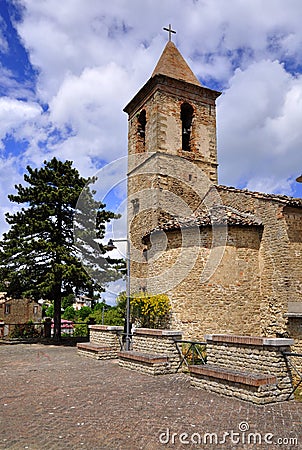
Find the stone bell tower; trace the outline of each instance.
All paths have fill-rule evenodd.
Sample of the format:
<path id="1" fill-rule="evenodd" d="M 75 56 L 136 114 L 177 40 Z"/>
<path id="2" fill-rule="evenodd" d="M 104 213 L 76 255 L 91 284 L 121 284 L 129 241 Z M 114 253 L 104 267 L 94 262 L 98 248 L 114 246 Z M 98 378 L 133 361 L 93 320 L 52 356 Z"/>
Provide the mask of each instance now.
<path id="1" fill-rule="evenodd" d="M 185 158 L 197 164 L 215 185 L 217 181 L 216 116 L 215 100 L 221 93 L 204 87 L 195 76 L 172 41 L 168 41 L 164 50 L 150 78 L 123 110 L 129 115 L 129 143 L 128 150 L 130 155 L 147 152 L 160 152 Z"/>
<path id="2" fill-rule="evenodd" d="M 143 280 L 148 278 L 148 267 L 150 259 L 143 254 L 144 246 L 143 239 L 164 220 L 168 219 L 175 213 L 181 213 L 177 205 L 171 205 L 171 198 L 167 199 L 167 193 L 174 193 L 173 201 L 182 197 L 182 202 L 189 205 L 190 211 L 194 211 L 200 202 L 200 198 L 196 199 L 194 189 L 182 185 L 183 180 L 190 183 L 194 176 L 182 169 L 181 161 L 185 160 L 196 165 L 210 183 L 217 184 L 216 112 L 215 100 L 220 94 L 201 85 L 170 38 L 150 78 L 123 110 L 129 115 L 128 140 L 129 169 L 128 176 L 128 229 L 131 242 L 131 272 L 133 280 L 141 278 L 142 282 L 131 281 L 131 291 L 149 288 Z M 163 174 L 163 166 L 170 167 L 171 158 L 176 169 L 167 175 Z M 146 171 L 139 169 L 148 167 Z"/>

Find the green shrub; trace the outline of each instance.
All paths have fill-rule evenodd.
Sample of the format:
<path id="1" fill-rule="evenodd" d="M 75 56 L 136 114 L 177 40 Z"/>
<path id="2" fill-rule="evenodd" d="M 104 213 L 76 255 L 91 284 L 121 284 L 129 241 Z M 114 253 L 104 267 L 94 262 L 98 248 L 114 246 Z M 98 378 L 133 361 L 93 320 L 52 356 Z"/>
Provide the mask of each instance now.
<path id="1" fill-rule="evenodd" d="M 88 325 L 86 324 L 76 324 L 75 326 L 74 324 L 74 328 L 73 335 L 75 337 L 84 337 L 88 335 Z"/>
<path id="2" fill-rule="evenodd" d="M 171 308 L 169 297 L 165 294 L 159 294 L 155 295 L 144 293 L 140 293 L 133 295 L 130 302 L 131 308 L 131 312 L 132 320 L 140 326 L 150 328 L 164 328 L 168 326 L 169 322 L 169 315 Z"/>
<path id="3" fill-rule="evenodd" d="M 91 308 L 87 306 L 83 306 L 82 308 L 77 311 L 77 315 L 78 319 L 83 321 L 88 318 L 91 314 L 92 313 L 92 309 Z"/>
<path id="4" fill-rule="evenodd" d="M 63 319 L 68 320 L 74 321 L 76 319 L 77 315 L 77 311 L 71 306 L 67 306 L 62 316 Z"/>

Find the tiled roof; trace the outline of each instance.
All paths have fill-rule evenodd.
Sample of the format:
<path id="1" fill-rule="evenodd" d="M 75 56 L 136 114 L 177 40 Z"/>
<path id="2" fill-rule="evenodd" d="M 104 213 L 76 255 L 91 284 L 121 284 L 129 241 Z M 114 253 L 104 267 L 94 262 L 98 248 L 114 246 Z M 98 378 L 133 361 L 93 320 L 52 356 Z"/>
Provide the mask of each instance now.
<path id="1" fill-rule="evenodd" d="M 175 217 L 163 223 L 152 231 L 170 231 L 185 228 L 196 226 L 204 227 L 205 226 L 220 225 L 243 226 L 261 226 L 262 224 L 261 220 L 254 215 L 249 213 L 243 213 L 232 207 L 221 205 L 216 205 L 207 212 L 203 212 L 195 216 L 191 216 L 186 218 Z"/>
<path id="2" fill-rule="evenodd" d="M 159 74 L 167 76 L 193 84 L 200 86 L 201 84 L 192 71 L 176 47 L 172 41 L 168 41 L 164 50 L 152 74 L 152 77 Z"/>
<path id="3" fill-rule="evenodd" d="M 240 189 L 233 187 L 232 187 L 220 185 L 214 187 L 216 188 L 214 189 L 222 190 L 230 192 L 239 193 L 243 193 L 252 197 L 267 200 L 275 201 L 283 204 L 287 206 L 293 206 L 302 207 L 302 198 L 296 198 L 284 195 L 272 194 L 262 193 L 260 192 L 250 191 L 246 189 Z"/>

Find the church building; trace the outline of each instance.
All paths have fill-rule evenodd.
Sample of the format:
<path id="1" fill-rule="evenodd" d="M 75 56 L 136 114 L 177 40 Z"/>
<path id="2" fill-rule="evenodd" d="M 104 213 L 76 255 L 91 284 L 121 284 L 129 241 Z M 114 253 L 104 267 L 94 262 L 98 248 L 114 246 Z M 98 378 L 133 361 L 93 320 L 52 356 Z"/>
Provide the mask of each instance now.
<path id="1" fill-rule="evenodd" d="M 302 352 L 302 199 L 245 190 L 219 185 L 217 170 L 216 119 L 216 100 L 220 93 L 203 86 L 193 73 L 173 42 L 169 40 L 150 78 L 123 110 L 129 115 L 128 231 L 131 242 L 131 292 L 166 293 L 171 301 L 171 328 L 182 330 L 185 339 L 204 340 L 204 334 L 221 333 L 227 334 L 290 337 L 296 340 L 295 350 Z"/>

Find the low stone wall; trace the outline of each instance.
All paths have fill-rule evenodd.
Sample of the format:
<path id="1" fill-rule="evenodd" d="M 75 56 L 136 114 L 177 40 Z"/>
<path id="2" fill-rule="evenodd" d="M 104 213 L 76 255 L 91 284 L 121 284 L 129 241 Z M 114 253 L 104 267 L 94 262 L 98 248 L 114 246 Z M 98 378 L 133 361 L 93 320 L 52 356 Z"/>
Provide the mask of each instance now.
<path id="1" fill-rule="evenodd" d="M 120 348 L 118 333 L 123 333 L 123 327 L 119 326 L 95 325 L 89 325 L 90 338 L 90 342 L 94 343 L 101 346 L 108 347 L 113 347 L 118 351 Z"/>
<path id="2" fill-rule="evenodd" d="M 133 349 L 137 352 L 157 354 L 164 354 L 169 357 L 169 360 L 171 365 L 171 369 L 176 371 L 176 369 L 180 361 L 180 357 L 176 347 L 175 340 L 182 340 L 182 332 L 177 330 L 166 330 L 142 328 L 138 328 L 134 330 L 133 339 Z"/>
<path id="3" fill-rule="evenodd" d="M 78 355 L 84 356 L 91 357 L 95 359 L 110 359 L 117 358 L 117 354 L 120 350 L 120 345 L 119 336 L 123 331 L 123 327 L 116 326 L 98 325 L 89 325 L 90 339 L 89 343 L 83 344 L 78 344 Z"/>
<path id="4" fill-rule="evenodd" d="M 175 340 L 179 340 L 183 337 L 181 331 L 171 330 L 166 330 L 142 328 L 136 328 L 133 334 L 132 343 L 133 352 L 129 352 L 128 358 L 124 351 L 119 355 L 119 364 L 123 367 L 154 375 L 171 373 L 175 373 L 180 361 L 180 357 L 176 347 Z M 156 362 L 152 361 L 152 357 L 156 356 L 163 357 L 167 360 L 160 362 Z M 143 355 L 146 355 L 150 360 L 149 362 L 145 361 Z"/>
<path id="5" fill-rule="evenodd" d="M 300 315 L 296 314 L 291 315 L 287 313 L 288 321 L 288 332 L 290 337 L 294 339 L 295 343 L 291 348 L 291 351 L 294 353 L 302 354 L 302 313 L 301 311 Z M 302 357 L 291 357 L 292 361 L 296 367 L 301 373 L 302 371 Z"/>
<path id="6" fill-rule="evenodd" d="M 282 352 L 290 352 L 290 347 L 295 342 L 291 339 L 266 338 L 258 337 L 241 336 L 219 335 L 206 335 L 207 347 L 207 362 L 204 373 L 208 370 L 209 375 L 201 374 L 192 374 L 191 384 L 197 387 L 203 388 L 216 393 L 232 396 L 259 404 L 262 404 L 287 400 L 293 389 L 292 384 L 291 372 L 286 359 Z M 246 380 L 251 379 L 253 375 L 263 377 L 263 375 L 268 375 L 268 381 L 263 384 L 244 382 L 246 374 Z M 217 376 L 214 375 L 216 369 Z M 239 382 L 234 382 L 235 378 Z"/>

